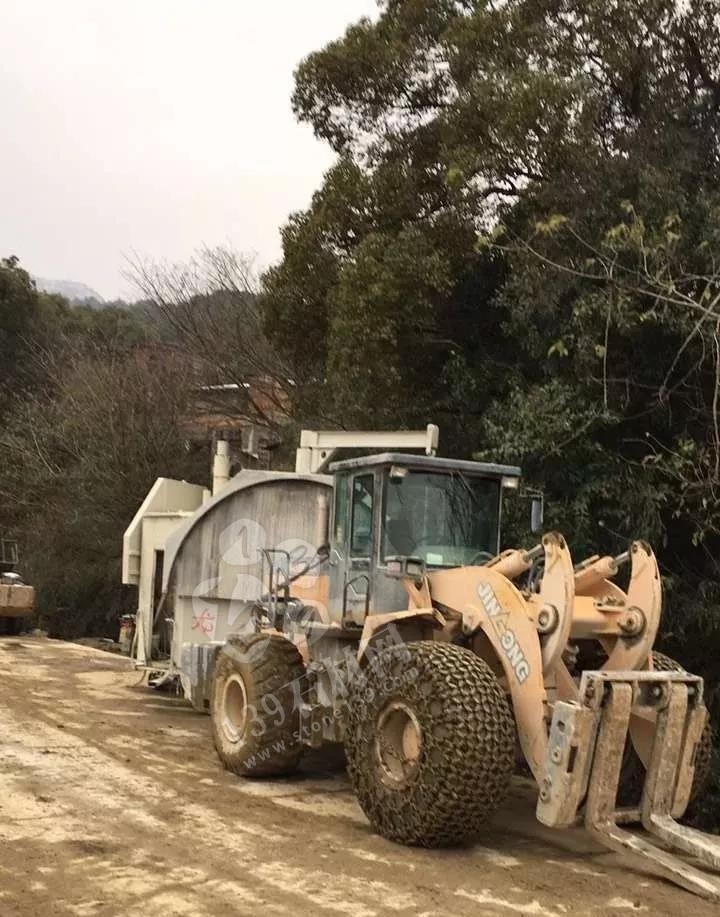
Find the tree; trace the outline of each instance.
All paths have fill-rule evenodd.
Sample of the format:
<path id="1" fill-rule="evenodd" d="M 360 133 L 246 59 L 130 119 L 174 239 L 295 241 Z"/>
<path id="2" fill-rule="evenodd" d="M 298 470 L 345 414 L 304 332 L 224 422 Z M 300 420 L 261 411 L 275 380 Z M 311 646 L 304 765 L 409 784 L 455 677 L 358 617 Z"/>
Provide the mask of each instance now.
<path id="1" fill-rule="evenodd" d="M 147 312 L 161 339 L 187 362 L 203 391 L 203 399 L 208 407 L 213 407 L 213 392 L 222 394 L 222 398 L 216 406 L 225 413 L 230 412 L 237 419 L 256 424 L 275 432 L 288 420 L 292 372 L 279 353 L 269 344 L 264 327 L 264 316 L 258 304 L 257 283 L 252 259 L 225 248 L 203 248 L 186 264 L 173 265 L 152 263 L 136 258 L 130 264 L 128 276 L 143 293 Z M 231 386 L 235 393 L 231 401 L 226 396 Z"/>
<path id="2" fill-rule="evenodd" d="M 713 70 L 719 44 L 711 5 L 700 3 L 681 13 L 674 3 L 545 2 L 518 0 L 504 4 L 387 0 L 376 23 L 362 20 L 337 41 L 309 57 L 298 69 L 294 105 L 297 114 L 333 145 L 341 157 L 306 213 L 294 215 L 284 234 L 284 260 L 265 277 L 265 304 L 272 319 L 268 334 L 291 364 L 300 365 L 322 393 L 318 396 L 335 422 L 390 422 L 372 410 L 380 397 L 358 404 L 364 387 L 344 382 L 371 379 L 404 406 L 404 423 L 425 415 L 413 374 L 423 364 L 426 393 L 451 428 L 482 412 L 499 385 L 514 383 L 515 367 L 508 351 L 537 341 L 544 360 L 547 327 L 525 330 L 546 314 L 546 325 L 552 328 L 557 301 L 553 290 L 543 289 L 538 304 L 532 277 L 514 276 L 516 295 L 504 295 L 505 260 L 483 258 L 475 249 L 476 234 L 490 229 L 499 216 L 527 225 L 553 211 L 582 214 L 591 238 L 615 223 L 618 199 L 656 204 L 662 194 L 690 211 L 705 180 L 712 178 L 717 125 L 713 104 Z M 384 298 L 377 256 L 366 257 L 367 250 L 401 261 L 409 237 L 431 256 L 435 288 L 429 292 L 424 262 L 392 311 L 392 329 L 368 299 L 374 290 Z M 381 337 L 386 343 L 371 354 L 342 336 L 350 321 L 369 343 Z M 414 357 L 408 361 L 401 352 L 406 339 Z M 398 352 L 399 374 L 387 351 Z"/>
<path id="3" fill-rule="evenodd" d="M 710 195 L 704 200 L 709 214 L 700 240 L 676 213 L 669 213 L 660 225 L 648 224 L 627 201 L 623 204 L 624 218 L 596 243 L 582 238 L 568 219 L 558 214 L 536 225 L 533 238 L 517 238 L 500 244 L 505 228 L 498 227 L 493 245 L 551 268 L 589 290 L 585 297 L 577 296 L 575 309 L 578 319 L 571 332 L 556 341 L 549 350 L 569 359 L 570 350 L 591 355 L 585 378 L 602 387 L 601 414 L 608 420 L 626 413 L 630 401 L 643 408 L 648 431 L 642 449 L 645 469 L 665 474 L 675 490 L 676 516 L 684 515 L 693 526 L 693 544 L 720 535 L 720 520 L 717 515 L 720 481 L 720 236 L 716 227 L 717 206 Z M 649 360 L 631 345 L 652 346 Z M 651 428 L 660 425 L 675 438 L 670 441 Z M 672 419 L 681 412 L 681 423 Z"/>
<path id="4" fill-rule="evenodd" d="M 14 256 L 0 259 L 0 417 L 11 394 L 15 393 L 27 381 L 29 374 L 28 362 L 29 356 L 28 340 L 32 334 L 39 309 L 39 297 L 34 284 L 28 273 L 20 267 L 19 259 Z"/>
<path id="5" fill-rule="evenodd" d="M 597 540 L 609 546 L 638 525 L 661 540 L 679 507 L 671 487 L 650 484 L 653 459 L 687 441 L 676 412 L 702 417 L 705 401 L 691 399 L 708 385 L 702 370 L 691 395 L 687 381 L 656 398 L 677 351 L 691 359 L 683 341 L 692 327 L 667 311 L 650 321 L 640 297 L 630 301 L 597 278 L 553 270 L 558 262 L 582 265 L 614 230 L 623 201 L 655 227 L 673 218 L 685 227 L 678 249 L 686 257 L 715 231 L 712 200 L 718 186 L 720 33 L 711 3 L 512 0 L 506 3 L 385 0 L 377 22 L 362 21 L 298 68 L 294 110 L 342 156 L 307 212 L 294 217 L 285 235 L 285 260 L 265 278 L 265 302 L 303 327 L 313 316 L 315 375 L 335 418 L 410 424 L 433 412 L 450 431 L 450 448 L 521 455 L 546 480 L 545 460 L 560 448 L 592 443 L 593 461 L 578 453 L 581 468 L 595 470 L 568 489 L 560 479 L 552 489 L 583 546 Z M 528 239 L 558 213 L 573 224 L 575 239 L 544 233 L 545 262 L 529 251 L 476 247 L 500 220 L 514 238 Z M 532 410 L 568 430 L 547 440 L 530 415 Z M 593 521 L 601 501 L 607 506 L 604 530 Z M 292 360 L 292 335 L 282 334 L 282 344 Z M 628 502 L 619 492 L 627 486 L 636 497 Z M 307 252 L 322 269 L 308 270 Z M 519 442 L 530 429 L 536 431 L 525 447 Z M 700 419 L 693 442 L 705 435 Z M 300 334 L 295 352 L 307 346 Z M 683 360 L 673 370 L 682 379 Z"/>
<path id="6" fill-rule="evenodd" d="M 122 535 L 156 478 L 162 475 L 201 481 L 209 474 L 208 446 L 189 444 L 184 428 L 196 393 L 184 363 L 158 347 L 113 352 L 103 345 L 83 343 L 70 352 L 37 355 L 43 361 L 50 387 L 17 403 L 0 432 L 0 508 L 23 546 L 24 570 L 37 589 L 41 624 L 57 635 L 73 637 L 88 633 L 116 635 L 117 617 L 126 600 L 120 582 Z"/>

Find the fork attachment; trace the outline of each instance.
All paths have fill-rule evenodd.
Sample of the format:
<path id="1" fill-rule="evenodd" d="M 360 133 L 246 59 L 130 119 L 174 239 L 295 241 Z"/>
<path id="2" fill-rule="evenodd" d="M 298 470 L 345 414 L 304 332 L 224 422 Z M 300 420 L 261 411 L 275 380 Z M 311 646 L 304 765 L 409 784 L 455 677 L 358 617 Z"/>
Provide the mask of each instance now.
<path id="1" fill-rule="evenodd" d="M 583 674 L 580 686 L 581 702 L 557 702 L 554 706 L 546 765 L 537 808 L 538 820 L 552 827 L 566 827 L 575 823 L 584 801 L 583 821 L 592 837 L 612 850 L 631 856 L 648 870 L 710 900 L 720 901 L 720 881 L 649 841 L 644 836 L 624 830 L 618 823 L 640 822 L 647 832 L 657 837 L 665 847 L 692 856 L 702 865 L 720 872 L 720 840 L 678 823 L 675 819 L 683 815 L 690 799 L 698 744 L 707 719 L 701 678 L 681 672 L 618 672 L 588 671 Z M 657 721 L 639 810 L 617 809 L 617 797 L 625 749 L 628 741 L 631 715 Z"/>

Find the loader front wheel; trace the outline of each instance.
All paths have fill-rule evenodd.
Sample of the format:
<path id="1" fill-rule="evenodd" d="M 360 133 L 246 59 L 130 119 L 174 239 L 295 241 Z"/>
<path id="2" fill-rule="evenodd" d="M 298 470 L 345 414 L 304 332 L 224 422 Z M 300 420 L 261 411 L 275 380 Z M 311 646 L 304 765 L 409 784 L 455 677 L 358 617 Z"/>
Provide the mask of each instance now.
<path id="1" fill-rule="evenodd" d="M 476 837 L 484 821 L 492 815 L 505 798 L 513 770 L 516 729 L 508 701 L 489 665 L 468 650 L 445 643 L 418 642 L 384 651 L 369 667 L 366 680 L 356 685 L 350 700 L 345 742 L 349 773 L 360 805 L 377 833 L 391 840 L 408 845 L 438 847 L 455 845 Z"/>
<path id="2" fill-rule="evenodd" d="M 645 768 L 628 738 L 624 756 L 618 792 L 618 805 L 630 807 L 639 804 L 646 775 Z M 701 796 L 709 780 L 712 768 L 713 744 L 712 728 L 708 721 L 698 744 L 695 765 L 695 773 L 690 798 L 690 804 Z M 652 655 L 654 671 L 684 671 L 683 667 L 673 659 L 661 653 L 653 651 Z"/>
<path id="3" fill-rule="evenodd" d="M 210 708 L 213 739 L 218 755 L 227 769 L 243 777 L 278 776 L 291 773 L 299 763 L 303 750 L 297 701 L 302 692 L 305 668 L 297 646 L 278 634 L 254 634 L 247 637 L 231 638 L 217 656 Z"/>

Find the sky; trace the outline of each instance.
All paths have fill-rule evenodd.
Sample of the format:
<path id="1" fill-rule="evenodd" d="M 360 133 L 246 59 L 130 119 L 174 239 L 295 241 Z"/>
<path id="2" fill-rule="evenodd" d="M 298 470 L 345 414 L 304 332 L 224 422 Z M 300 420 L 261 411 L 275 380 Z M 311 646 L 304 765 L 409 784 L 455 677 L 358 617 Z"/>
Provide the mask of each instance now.
<path id="1" fill-rule="evenodd" d="M 365 15 L 377 15 L 377 0 L 121 0 L 0 0 L 0 258 L 14 253 L 34 276 L 84 282 L 106 298 L 132 297 L 134 291 L 122 274 L 127 256 L 133 252 L 152 260 L 186 261 L 200 245 L 229 245 L 241 252 L 256 254 L 259 268 L 281 257 L 279 230 L 291 212 L 306 207 L 333 159 L 332 150 L 295 121 L 290 104 L 294 69 L 304 56 L 342 34 L 348 24 Z"/>

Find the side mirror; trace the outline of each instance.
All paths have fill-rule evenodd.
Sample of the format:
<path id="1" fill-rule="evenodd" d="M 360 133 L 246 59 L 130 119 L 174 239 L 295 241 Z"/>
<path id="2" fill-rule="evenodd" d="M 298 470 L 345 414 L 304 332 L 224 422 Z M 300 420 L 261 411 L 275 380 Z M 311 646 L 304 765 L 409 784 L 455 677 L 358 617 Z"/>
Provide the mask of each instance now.
<path id="1" fill-rule="evenodd" d="M 532 496 L 531 511 L 531 530 L 533 534 L 537 534 L 543 531 L 544 517 L 544 498 L 542 494 Z"/>

